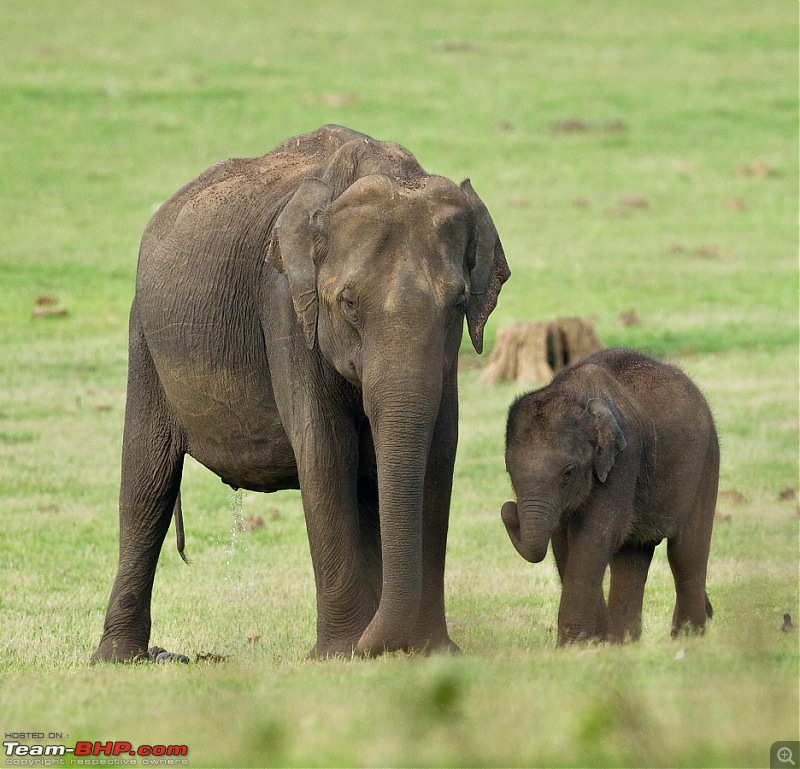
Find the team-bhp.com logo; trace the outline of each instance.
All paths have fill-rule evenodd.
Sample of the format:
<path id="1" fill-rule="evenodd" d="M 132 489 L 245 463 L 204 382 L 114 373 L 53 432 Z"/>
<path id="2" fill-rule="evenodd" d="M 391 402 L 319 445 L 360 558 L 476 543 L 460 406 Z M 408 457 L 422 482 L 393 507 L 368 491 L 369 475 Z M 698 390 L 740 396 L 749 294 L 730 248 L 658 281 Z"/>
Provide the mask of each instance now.
<path id="1" fill-rule="evenodd" d="M 73 748 L 58 744 L 23 744 L 18 741 L 6 740 L 3 744 L 7 766 L 59 766 L 63 765 L 94 766 L 146 765 L 153 766 L 188 766 L 188 747 L 184 745 L 134 745 L 128 741 L 98 742 L 78 741 Z"/>

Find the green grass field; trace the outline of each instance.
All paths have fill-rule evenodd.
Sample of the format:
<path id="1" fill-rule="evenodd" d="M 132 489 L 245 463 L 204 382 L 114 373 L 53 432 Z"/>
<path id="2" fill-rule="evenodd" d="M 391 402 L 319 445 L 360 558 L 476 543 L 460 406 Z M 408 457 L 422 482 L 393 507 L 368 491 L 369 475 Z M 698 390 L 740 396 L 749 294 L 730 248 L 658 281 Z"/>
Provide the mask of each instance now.
<path id="1" fill-rule="evenodd" d="M 61 745 L 90 740 L 189 746 L 189 766 L 617 766 L 768 767 L 771 742 L 798 738 L 798 634 L 780 632 L 785 611 L 798 622 L 798 148 L 797 5 L 788 1 L 554 2 L 355 0 L 328 2 L 5 0 L 0 12 L 0 731 L 59 733 Z M 464 344 L 461 377 L 462 424 L 452 512 L 447 584 L 450 632 L 466 653 L 458 658 L 393 656 L 371 661 L 307 662 L 315 621 L 313 577 L 298 493 L 235 495 L 199 465 L 187 461 L 183 493 L 190 567 L 179 560 L 170 534 L 153 595 L 153 643 L 190 654 L 215 654 L 227 659 L 184 666 L 87 666 L 100 632 L 117 557 L 117 500 L 126 372 L 126 331 L 140 235 L 157 204 L 219 158 L 263 154 L 286 137 L 337 122 L 410 148 L 427 170 L 459 181 L 468 175 L 495 218 L 513 273 L 486 331 L 489 348 L 500 325 L 570 315 L 591 316 L 604 344 L 631 346 L 680 364 L 703 388 L 716 414 L 722 447 L 721 496 L 707 587 L 716 612 L 705 638 L 669 639 L 674 593 L 663 547 L 657 550 L 646 591 L 642 641 L 622 647 L 554 648 L 559 586 L 552 559 L 533 567 L 514 553 L 498 512 L 511 491 L 502 460 L 506 409 L 520 387 L 479 385 L 481 360 Z M 235 530 L 241 516 L 261 517 L 265 525 L 249 533 Z M 625 312 L 637 313 L 638 326 L 618 322 Z"/>

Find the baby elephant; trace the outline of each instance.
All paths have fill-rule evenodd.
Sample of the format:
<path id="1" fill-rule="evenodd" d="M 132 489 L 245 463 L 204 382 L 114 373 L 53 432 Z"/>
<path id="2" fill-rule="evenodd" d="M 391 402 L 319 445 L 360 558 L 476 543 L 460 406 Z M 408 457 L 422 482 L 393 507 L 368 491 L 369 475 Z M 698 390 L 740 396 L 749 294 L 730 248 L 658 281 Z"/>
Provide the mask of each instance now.
<path id="1" fill-rule="evenodd" d="M 624 349 L 606 349 L 559 373 L 548 386 L 519 398 L 509 409 L 506 440 L 506 464 L 518 502 L 505 502 L 501 515 L 511 541 L 521 556 L 531 562 L 543 561 L 550 541 L 563 587 L 557 624 L 559 646 L 581 639 L 608 639 L 619 642 L 640 637 L 644 585 L 655 546 L 666 537 L 668 558 L 675 582 L 676 602 L 672 622 L 673 637 L 684 628 L 702 632 L 713 611 L 705 591 L 706 573 L 718 486 L 719 444 L 709 406 L 695 385 L 681 371 L 640 354 Z M 603 579 L 608 564 L 611 572 L 608 607 L 603 596 Z"/>

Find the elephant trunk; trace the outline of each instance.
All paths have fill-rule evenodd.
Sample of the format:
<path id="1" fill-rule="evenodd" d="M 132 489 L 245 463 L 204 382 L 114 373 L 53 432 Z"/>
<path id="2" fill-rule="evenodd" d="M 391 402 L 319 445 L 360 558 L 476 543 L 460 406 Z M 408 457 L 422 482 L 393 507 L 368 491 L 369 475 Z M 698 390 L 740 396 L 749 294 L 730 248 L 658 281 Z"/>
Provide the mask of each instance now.
<path id="1" fill-rule="evenodd" d="M 420 608 L 423 576 L 422 545 L 422 521 L 426 467 L 442 389 L 441 378 L 429 374 L 431 368 L 409 364 L 405 372 L 383 371 L 377 377 L 385 386 L 364 379 L 365 409 L 372 428 L 377 464 L 383 575 L 380 603 L 375 615 L 356 646 L 356 653 L 373 655 L 400 649 L 407 650 Z"/>
<path id="2" fill-rule="evenodd" d="M 559 520 L 558 508 L 546 501 L 523 496 L 519 504 L 509 500 L 502 506 L 501 516 L 510 539 L 516 550 L 525 560 L 535 563 L 541 562 L 545 558 L 549 542 Z"/>

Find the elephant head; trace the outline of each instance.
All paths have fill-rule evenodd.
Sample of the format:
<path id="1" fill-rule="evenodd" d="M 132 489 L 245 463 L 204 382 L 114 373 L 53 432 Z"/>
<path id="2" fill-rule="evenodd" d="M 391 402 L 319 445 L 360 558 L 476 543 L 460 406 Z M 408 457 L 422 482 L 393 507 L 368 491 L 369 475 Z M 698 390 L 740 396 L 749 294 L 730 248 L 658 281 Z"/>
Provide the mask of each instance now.
<path id="1" fill-rule="evenodd" d="M 570 397 L 560 390 L 546 388 L 521 398 L 512 405 L 508 416 L 506 451 L 506 465 L 518 501 L 508 501 L 502 506 L 501 516 L 512 543 L 521 556 L 531 562 L 540 562 L 545 557 L 550 539 L 563 518 L 579 508 L 588 498 L 595 481 L 605 483 L 619 452 L 625 449 L 626 443 L 613 402 L 606 398 L 581 399 Z"/>
<path id="2" fill-rule="evenodd" d="M 266 261 L 287 276 L 295 309 L 310 348 L 315 346 L 319 313 L 320 270 L 327 261 L 332 284 L 347 260 L 352 271 L 373 269 L 369 253 L 353 254 L 355 245 L 348 237 L 370 235 L 374 241 L 384 238 L 383 249 L 397 255 L 404 252 L 406 267 L 413 271 L 415 261 L 428 264 L 432 270 L 443 267 L 457 276 L 431 273 L 430 286 L 448 281 L 464 283 L 465 292 L 459 291 L 458 303 L 463 295 L 470 338 L 477 353 L 483 352 L 483 328 L 497 301 L 499 292 L 510 273 L 500 240 L 488 210 L 467 179 L 458 187 L 442 177 L 427 176 L 420 170 L 417 179 L 403 184 L 387 174 L 375 173 L 355 179 L 342 192 L 336 189 L 342 183 L 341 172 L 329 171 L 325 180 L 311 179 L 302 182 L 275 223 Z M 436 265 L 431 257 L 438 248 L 447 264 Z M 415 235 L 417 242 L 405 241 L 399 249 L 399 243 L 405 235 Z M 353 221 L 349 230 L 342 232 L 348 213 Z M 388 254 L 373 249 L 376 262 Z M 337 232 L 340 243 L 332 243 L 332 234 Z M 342 162 L 332 163 L 332 169 L 340 169 Z M 328 260 L 331 249 L 335 255 Z"/>
<path id="3" fill-rule="evenodd" d="M 309 347 L 317 350 L 340 375 L 361 390 L 364 409 L 372 431 L 377 461 L 384 577 L 379 609 L 364 637 L 386 638 L 407 636 L 419 606 L 421 591 L 421 528 L 424 484 L 428 455 L 445 380 L 454 377 L 465 316 L 475 350 L 482 350 L 484 325 L 510 272 L 492 218 L 467 179 L 460 187 L 443 178 L 425 174 L 407 150 L 361 138 L 344 146 L 323 178 L 303 181 L 276 221 L 267 261 L 286 277 L 296 314 Z M 380 144 L 383 158 L 389 157 L 392 174 L 375 162 L 375 145 Z"/>

